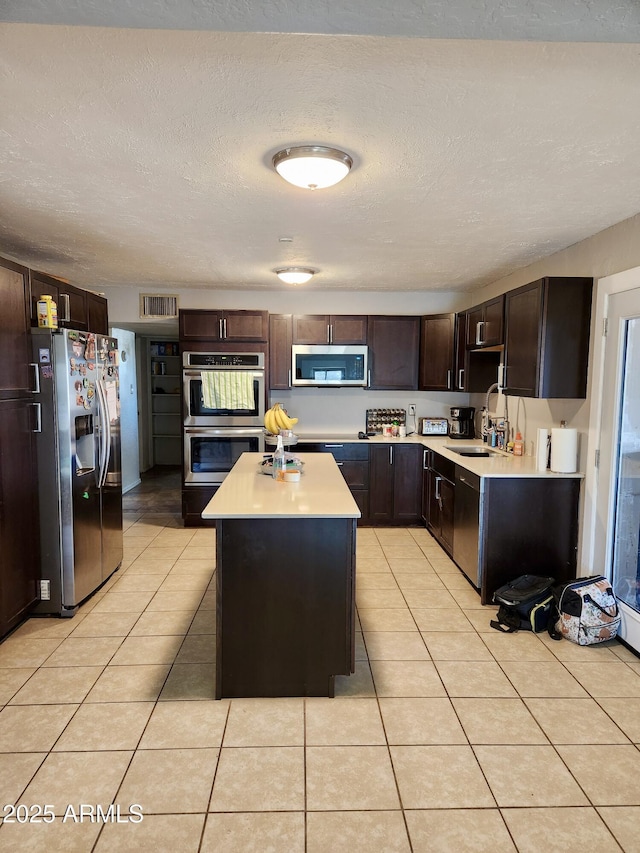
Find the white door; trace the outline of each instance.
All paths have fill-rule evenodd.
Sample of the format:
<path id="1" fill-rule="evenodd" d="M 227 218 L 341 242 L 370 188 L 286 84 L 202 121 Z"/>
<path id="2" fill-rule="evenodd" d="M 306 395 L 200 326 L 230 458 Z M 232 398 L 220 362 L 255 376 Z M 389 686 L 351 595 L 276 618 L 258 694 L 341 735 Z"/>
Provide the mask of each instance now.
<path id="1" fill-rule="evenodd" d="M 599 444 L 600 452 L 597 498 L 599 518 L 604 522 L 596 540 L 595 555 L 603 573 L 609 577 L 619 602 L 623 617 L 620 636 L 640 653 L 640 289 L 633 289 L 608 295 L 607 330 L 604 354 L 601 427 Z"/>

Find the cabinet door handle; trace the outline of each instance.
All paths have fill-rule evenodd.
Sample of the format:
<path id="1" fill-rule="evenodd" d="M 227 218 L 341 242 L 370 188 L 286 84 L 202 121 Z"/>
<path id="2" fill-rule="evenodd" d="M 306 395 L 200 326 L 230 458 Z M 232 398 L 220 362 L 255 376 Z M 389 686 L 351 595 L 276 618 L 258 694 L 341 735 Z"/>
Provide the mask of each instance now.
<path id="1" fill-rule="evenodd" d="M 223 339 L 223 322 L 221 318 L 219 320 L 219 338 L 222 339 Z"/>
<path id="2" fill-rule="evenodd" d="M 423 468 L 424 470 L 428 469 L 428 453 L 430 452 L 426 448 L 423 452 Z"/>
<path id="3" fill-rule="evenodd" d="M 435 479 L 435 497 L 440 503 L 441 501 L 441 493 L 440 491 L 441 477 L 437 476 Z"/>
<path id="4" fill-rule="evenodd" d="M 458 374 L 458 386 L 459 390 L 464 390 L 464 369 L 459 369 Z"/>
<path id="5" fill-rule="evenodd" d="M 325 448 L 341 448 L 345 445 L 341 444 L 325 444 Z"/>
<path id="6" fill-rule="evenodd" d="M 70 313 L 70 298 L 69 294 L 61 293 L 63 294 L 59 294 L 64 301 L 64 315 L 62 318 L 63 321 L 68 322 L 71 320 Z"/>
<path id="7" fill-rule="evenodd" d="M 476 325 L 476 345 L 482 345 L 484 342 L 483 337 L 485 322 L 480 320 Z"/>
<path id="8" fill-rule="evenodd" d="M 226 340 L 227 336 L 227 320 L 226 317 L 223 321 L 224 333 L 224 337 Z"/>
<path id="9" fill-rule="evenodd" d="M 342 467 L 344 464 L 344 462 L 340 461 L 336 461 L 336 465 L 339 467 Z"/>
<path id="10" fill-rule="evenodd" d="M 371 387 L 371 371 L 369 368 L 368 373 L 368 380 L 367 387 Z"/>
<path id="11" fill-rule="evenodd" d="M 452 389 L 451 380 L 452 372 L 450 368 L 447 371 L 447 389 L 450 390 Z"/>
<path id="12" fill-rule="evenodd" d="M 32 393 L 36 394 L 41 392 L 40 384 L 40 380 L 39 365 L 36 363 L 31 363 L 30 365 L 34 370 L 34 388 L 32 389 Z"/>
<path id="13" fill-rule="evenodd" d="M 292 381 L 292 375 L 291 368 L 289 368 L 288 373 L 288 386 L 291 387 Z"/>
<path id="14" fill-rule="evenodd" d="M 393 446 L 390 446 L 389 449 L 389 455 L 390 453 L 389 460 L 389 464 L 392 465 L 393 465 Z"/>
<path id="15" fill-rule="evenodd" d="M 331 325 L 327 324 L 326 329 L 326 340 L 327 344 L 330 344 L 330 326 Z"/>
<path id="16" fill-rule="evenodd" d="M 36 425 L 32 432 L 37 433 L 42 433 L 42 407 L 41 403 L 33 403 L 29 405 L 35 406 L 36 418 Z"/>

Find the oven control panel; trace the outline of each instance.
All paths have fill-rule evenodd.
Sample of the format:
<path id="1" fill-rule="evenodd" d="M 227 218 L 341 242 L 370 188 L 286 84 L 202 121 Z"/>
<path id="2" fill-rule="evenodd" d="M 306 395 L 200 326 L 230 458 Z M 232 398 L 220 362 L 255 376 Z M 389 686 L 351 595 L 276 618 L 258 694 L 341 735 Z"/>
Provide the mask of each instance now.
<path id="1" fill-rule="evenodd" d="M 215 353 L 193 352 L 185 352 L 183 355 L 183 367 L 206 367 L 226 369 L 241 368 L 253 368 L 264 369 L 264 353 Z"/>

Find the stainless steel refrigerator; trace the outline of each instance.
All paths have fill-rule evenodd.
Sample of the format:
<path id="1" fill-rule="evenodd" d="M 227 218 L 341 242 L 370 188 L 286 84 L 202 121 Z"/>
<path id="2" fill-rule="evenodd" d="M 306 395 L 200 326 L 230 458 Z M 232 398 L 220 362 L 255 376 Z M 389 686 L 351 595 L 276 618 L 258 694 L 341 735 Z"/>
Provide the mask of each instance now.
<path id="1" fill-rule="evenodd" d="M 41 565 L 40 600 L 33 613 L 73 616 L 79 604 L 106 581 L 121 564 L 123 555 L 121 450 L 118 352 L 117 339 L 76 330 L 66 329 L 54 332 L 44 329 L 33 329 L 33 360 L 40 384 L 33 401 L 39 403 L 39 432 L 37 438 L 38 475 L 40 507 Z"/>

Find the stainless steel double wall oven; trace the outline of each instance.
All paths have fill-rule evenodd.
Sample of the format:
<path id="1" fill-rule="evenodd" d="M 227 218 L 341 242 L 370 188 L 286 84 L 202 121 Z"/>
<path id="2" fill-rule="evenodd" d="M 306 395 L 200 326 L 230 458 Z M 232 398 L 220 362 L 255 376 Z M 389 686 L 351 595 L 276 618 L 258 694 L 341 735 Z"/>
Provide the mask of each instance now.
<path id="1" fill-rule="evenodd" d="M 265 354 L 261 352 L 191 352 L 183 352 L 183 404 L 184 482 L 186 486 L 219 485 L 243 452 L 264 452 L 265 372 Z M 224 408 L 214 405 L 207 407 L 203 393 L 203 385 L 206 381 L 205 373 L 210 371 L 227 371 L 233 376 L 240 373 L 248 374 L 253 392 L 250 408 Z"/>

